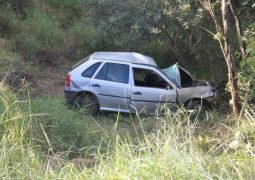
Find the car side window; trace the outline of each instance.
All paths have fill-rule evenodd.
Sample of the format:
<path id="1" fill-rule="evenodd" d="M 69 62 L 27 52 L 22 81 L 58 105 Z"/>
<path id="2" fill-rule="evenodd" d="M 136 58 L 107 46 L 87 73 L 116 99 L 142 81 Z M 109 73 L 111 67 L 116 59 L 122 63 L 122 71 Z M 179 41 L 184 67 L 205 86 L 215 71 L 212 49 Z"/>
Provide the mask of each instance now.
<path id="1" fill-rule="evenodd" d="M 83 77 L 91 78 L 100 65 L 101 63 L 102 62 L 97 62 L 99 63 L 96 63 L 87 68 L 82 74 Z"/>
<path id="2" fill-rule="evenodd" d="M 152 70 L 139 68 L 133 68 L 133 70 L 134 82 L 135 86 L 145 87 L 158 88 L 164 89 L 168 88 L 172 89 L 172 88 L 159 74 Z"/>
<path id="3" fill-rule="evenodd" d="M 108 81 L 112 81 L 115 82 L 128 84 L 129 80 L 129 65 L 124 64 L 110 63 L 105 63 L 104 65 L 99 72 L 95 78 L 95 79 L 99 79 Z"/>

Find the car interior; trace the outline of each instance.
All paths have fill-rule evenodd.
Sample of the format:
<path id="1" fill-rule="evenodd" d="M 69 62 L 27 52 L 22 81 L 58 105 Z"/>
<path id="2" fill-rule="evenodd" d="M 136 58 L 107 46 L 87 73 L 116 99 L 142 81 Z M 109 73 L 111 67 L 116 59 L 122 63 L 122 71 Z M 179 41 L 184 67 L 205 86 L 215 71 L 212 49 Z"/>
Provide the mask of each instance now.
<path id="1" fill-rule="evenodd" d="M 138 86 L 145 87 L 160 88 L 164 89 L 169 87 L 169 84 L 161 77 L 155 72 L 151 70 L 138 68 L 133 68 L 133 70 L 135 85 Z"/>
<path id="2" fill-rule="evenodd" d="M 194 84 L 194 82 L 191 76 L 187 73 L 181 68 L 179 68 L 181 83 L 181 87 L 185 88 L 186 87 L 192 87 Z"/>

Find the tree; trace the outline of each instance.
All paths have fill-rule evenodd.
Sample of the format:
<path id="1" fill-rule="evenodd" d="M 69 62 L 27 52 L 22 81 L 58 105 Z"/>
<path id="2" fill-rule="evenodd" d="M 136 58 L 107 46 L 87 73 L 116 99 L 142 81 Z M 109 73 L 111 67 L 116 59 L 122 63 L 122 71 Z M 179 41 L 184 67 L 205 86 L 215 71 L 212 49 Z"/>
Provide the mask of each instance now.
<path id="1" fill-rule="evenodd" d="M 213 20 L 215 25 L 216 32 L 215 34 L 211 32 L 209 33 L 213 34 L 215 39 L 217 39 L 220 45 L 221 50 L 223 54 L 227 65 L 228 71 L 228 81 L 230 89 L 231 97 L 231 101 L 232 109 L 235 115 L 239 115 L 241 110 L 241 106 L 238 94 L 238 87 L 235 60 L 233 49 L 233 43 L 231 38 L 230 29 L 230 10 L 232 10 L 232 14 L 234 15 L 236 22 L 236 29 L 237 29 L 240 46 L 240 47 L 243 57 L 245 57 L 245 54 L 242 48 L 244 48 L 244 47 L 240 39 L 241 37 L 240 25 L 237 14 L 231 3 L 231 0 L 221 0 L 221 10 L 222 26 L 218 19 L 215 12 L 214 8 L 212 6 L 211 0 L 199 0 L 202 5 L 209 13 Z"/>
<path id="2" fill-rule="evenodd" d="M 242 55 L 242 59 L 246 59 L 246 55 L 244 42 L 242 38 L 242 32 L 240 22 L 237 11 L 236 10 L 236 6 L 235 8 L 234 3 L 231 2 L 234 0 L 229 0 L 229 5 L 231 9 L 231 11 L 234 17 L 235 21 L 237 35 L 240 49 L 240 51 Z"/>
<path id="3" fill-rule="evenodd" d="M 200 20 L 199 11 L 197 11 L 197 2 L 195 8 L 193 3 L 191 6 L 191 0 L 185 0 L 181 1 L 177 0 L 129 0 L 83 0 L 80 6 L 85 8 L 84 12 L 83 13 L 85 18 L 89 11 L 90 15 L 88 19 L 90 19 L 92 24 L 96 27 L 100 38 L 106 43 L 102 48 L 109 49 L 133 51 L 151 43 L 159 42 L 165 45 L 168 52 L 168 57 L 175 62 L 178 61 L 185 65 L 187 59 L 188 60 L 193 59 L 194 53 L 199 43 L 198 43 L 201 38 L 199 38 L 198 28 L 188 28 L 191 26 L 191 22 L 194 23 Z M 150 51 L 148 55 L 154 55 Z M 89 6 L 89 10 L 85 9 Z"/>

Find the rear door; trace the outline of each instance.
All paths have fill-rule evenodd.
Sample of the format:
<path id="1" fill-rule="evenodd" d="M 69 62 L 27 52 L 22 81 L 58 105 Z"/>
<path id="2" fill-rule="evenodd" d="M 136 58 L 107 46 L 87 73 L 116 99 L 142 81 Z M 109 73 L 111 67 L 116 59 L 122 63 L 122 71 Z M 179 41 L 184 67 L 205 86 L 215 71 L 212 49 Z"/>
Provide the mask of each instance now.
<path id="1" fill-rule="evenodd" d="M 177 98 L 176 88 L 160 71 L 153 67 L 137 65 L 133 65 L 132 70 L 132 77 L 131 96 L 131 100 L 130 104 L 132 112 L 139 112 L 137 113 L 143 112 L 152 114 L 159 108 L 164 105 L 166 105 L 169 107 L 175 106 Z"/>
<path id="2" fill-rule="evenodd" d="M 129 112 L 130 94 L 130 65 L 127 63 L 105 62 L 102 67 L 91 80 L 90 84 L 90 88 L 92 92 L 96 94 L 99 100 L 100 104 L 100 108 L 101 110 L 105 110 L 125 112 Z"/>

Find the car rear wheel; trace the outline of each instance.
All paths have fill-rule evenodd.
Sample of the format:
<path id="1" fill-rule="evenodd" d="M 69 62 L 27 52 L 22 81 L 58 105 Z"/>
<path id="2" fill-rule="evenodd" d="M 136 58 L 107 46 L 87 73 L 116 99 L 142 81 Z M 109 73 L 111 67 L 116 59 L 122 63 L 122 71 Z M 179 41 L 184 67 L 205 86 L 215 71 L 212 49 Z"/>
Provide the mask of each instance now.
<path id="1" fill-rule="evenodd" d="M 95 116 L 98 115 L 99 111 L 99 104 L 97 99 L 95 95 L 91 94 L 84 93 L 86 94 L 79 95 L 77 98 L 77 102 L 80 107 L 81 105 L 81 107 L 86 109 L 91 116 Z"/>

